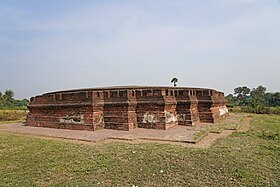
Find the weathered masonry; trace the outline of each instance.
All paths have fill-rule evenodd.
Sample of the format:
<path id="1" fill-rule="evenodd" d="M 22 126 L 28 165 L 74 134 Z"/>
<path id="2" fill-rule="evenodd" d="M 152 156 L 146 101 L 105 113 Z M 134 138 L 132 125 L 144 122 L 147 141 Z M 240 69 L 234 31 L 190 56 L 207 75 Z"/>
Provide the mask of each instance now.
<path id="1" fill-rule="evenodd" d="M 71 90 L 48 93 L 31 98 L 28 108 L 30 112 L 27 117 L 26 125 L 30 126 L 73 129 L 90 130 L 94 131 L 100 129 L 130 130 L 136 128 L 168 129 L 168 128 L 179 125 L 194 125 L 200 122 L 213 123 L 227 115 L 228 111 L 226 105 L 226 100 L 223 93 L 212 89 L 176 87 L 134 87 L 117 87 L 89 89 Z"/>

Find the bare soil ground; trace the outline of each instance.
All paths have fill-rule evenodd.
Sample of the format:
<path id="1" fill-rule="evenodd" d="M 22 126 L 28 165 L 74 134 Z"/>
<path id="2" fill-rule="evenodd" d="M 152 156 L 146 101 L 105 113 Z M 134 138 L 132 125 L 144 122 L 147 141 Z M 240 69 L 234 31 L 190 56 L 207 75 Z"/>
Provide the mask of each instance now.
<path id="1" fill-rule="evenodd" d="M 251 126 L 252 118 L 253 117 L 246 117 L 244 121 L 243 120 L 243 124 L 242 122 L 240 126 L 237 130 L 239 132 L 245 132 L 249 130 Z"/>
<path id="2" fill-rule="evenodd" d="M 208 128 L 215 125 L 209 124 L 200 124 L 191 127 L 179 126 L 166 130 L 162 130 L 146 129 L 138 128 L 131 131 L 121 131 L 105 129 L 106 130 L 92 131 L 73 130 L 61 129 L 57 129 L 37 127 L 32 127 L 26 126 L 21 123 L 17 123 L 13 124 L 4 124 L 0 125 L 0 131 L 12 133 L 28 135 L 35 136 L 64 139 L 75 141 L 75 142 L 100 143 L 115 141 L 126 141 L 134 143 L 140 143 L 150 141 L 164 143 L 179 144 L 187 147 L 202 148 L 210 148 L 216 140 L 220 138 L 224 138 L 232 134 L 236 130 L 223 130 L 214 133 L 210 132 L 202 133 Z M 249 130 L 252 118 L 246 116 L 244 120 L 241 122 L 237 131 L 243 132 Z M 225 119 L 225 122 L 237 120 L 235 119 L 241 116 L 239 116 L 234 114 Z M 196 137 L 198 133 L 202 137 Z"/>
<path id="3" fill-rule="evenodd" d="M 232 133 L 236 131 L 236 130 L 224 130 L 220 133 L 208 133 L 206 136 L 196 143 L 192 145 L 190 145 L 190 147 L 203 148 L 209 148 L 213 145 L 216 140 L 221 138 L 225 138 L 232 134 Z M 237 130 L 238 132 L 245 132 L 249 130 L 251 125 L 252 119 L 251 117 L 246 116 L 245 118 L 240 124 Z"/>
<path id="4" fill-rule="evenodd" d="M 209 148 L 213 145 L 216 140 L 221 138 L 225 138 L 232 134 L 235 130 L 224 130 L 220 133 L 208 133 L 208 135 L 201 139 L 201 140 L 194 144 L 190 144 L 189 147 L 200 148 Z"/>

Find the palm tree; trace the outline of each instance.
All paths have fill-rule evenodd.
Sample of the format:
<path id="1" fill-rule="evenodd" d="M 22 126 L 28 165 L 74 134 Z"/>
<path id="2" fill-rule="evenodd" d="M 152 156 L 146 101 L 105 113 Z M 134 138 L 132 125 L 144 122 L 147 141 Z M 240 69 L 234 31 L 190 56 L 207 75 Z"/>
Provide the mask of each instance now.
<path id="1" fill-rule="evenodd" d="M 171 83 L 175 84 L 174 85 L 175 88 L 177 86 L 178 78 L 174 77 L 173 79 L 172 77 Z"/>

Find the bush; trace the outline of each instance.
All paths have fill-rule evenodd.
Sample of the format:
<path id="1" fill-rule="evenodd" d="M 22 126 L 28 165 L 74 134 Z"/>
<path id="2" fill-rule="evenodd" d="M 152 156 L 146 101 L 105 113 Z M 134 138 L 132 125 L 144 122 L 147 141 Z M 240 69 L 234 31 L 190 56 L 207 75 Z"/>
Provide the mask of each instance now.
<path id="1" fill-rule="evenodd" d="M 0 107 L 0 110 L 27 110 L 28 109 L 27 106 L 7 106 L 3 107 L 4 106 Z"/>
<path id="2" fill-rule="evenodd" d="M 280 114 L 280 107 L 279 106 L 277 107 L 270 107 L 270 114 Z"/>
<path id="3" fill-rule="evenodd" d="M 238 106 L 238 104 L 236 103 L 227 103 L 227 107 L 229 108 L 233 108 Z"/>
<path id="4" fill-rule="evenodd" d="M 0 121 L 11 121 L 22 120 L 26 119 L 26 116 L 28 112 L 28 110 L 0 110 Z"/>
<path id="5" fill-rule="evenodd" d="M 227 109 L 229 109 L 229 112 L 238 113 L 242 113 L 243 112 L 241 108 L 242 107 L 232 107 Z"/>
<path id="6" fill-rule="evenodd" d="M 230 108 L 229 109 L 230 112 L 241 113 L 248 113 L 265 114 L 280 114 L 280 107 L 268 107 L 258 106 L 254 107 L 248 106 L 244 106 L 240 107 L 236 107 Z"/>

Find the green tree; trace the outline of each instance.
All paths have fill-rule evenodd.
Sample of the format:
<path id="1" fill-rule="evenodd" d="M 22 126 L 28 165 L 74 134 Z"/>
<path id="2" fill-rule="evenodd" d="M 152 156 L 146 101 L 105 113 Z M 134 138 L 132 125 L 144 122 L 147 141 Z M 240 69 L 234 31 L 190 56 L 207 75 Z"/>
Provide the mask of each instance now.
<path id="1" fill-rule="evenodd" d="M 3 107 L 4 105 L 4 99 L 1 91 L 0 94 L 0 107 Z"/>
<path id="2" fill-rule="evenodd" d="M 273 94 L 273 98 L 274 106 L 280 106 L 280 92 L 277 92 Z"/>
<path id="3" fill-rule="evenodd" d="M 273 107 L 280 106 L 280 92 L 275 92 L 277 93 L 266 93 L 265 96 L 265 101 L 267 106 Z"/>
<path id="4" fill-rule="evenodd" d="M 234 95 L 236 95 L 236 99 L 238 100 L 236 100 L 238 104 L 239 105 L 241 106 L 248 105 L 248 104 L 250 101 L 250 96 L 249 98 L 250 90 L 247 86 L 242 86 L 244 87 L 238 87 L 234 89 Z"/>
<path id="5" fill-rule="evenodd" d="M 253 89 L 250 94 L 252 98 L 252 104 L 251 102 L 252 107 L 264 107 L 266 105 L 266 101 L 265 97 L 266 93 L 266 88 L 260 85 L 261 86 L 256 87 L 258 88 L 253 88 Z"/>
<path id="6" fill-rule="evenodd" d="M 18 108 L 26 108 L 27 104 L 28 106 L 29 101 L 27 99 L 17 100 L 14 98 L 14 91 L 10 89 L 7 89 L 4 94 L 0 92 L 0 108 L 9 108 L 13 109 Z"/>
<path id="7" fill-rule="evenodd" d="M 4 94 L 3 96 L 4 100 L 5 107 L 6 106 L 12 106 L 12 105 L 14 101 L 14 94 L 13 90 L 9 89 L 7 89 Z"/>
<path id="8" fill-rule="evenodd" d="M 24 100 L 14 100 L 14 104 L 13 105 L 17 107 L 23 107 L 28 105 L 29 101 L 26 99 L 22 99 Z"/>
<path id="9" fill-rule="evenodd" d="M 175 84 L 174 85 L 175 88 L 177 86 L 178 78 L 174 77 L 173 79 L 172 77 L 171 83 Z"/>
<path id="10" fill-rule="evenodd" d="M 225 97 L 227 99 L 228 103 L 227 105 L 230 107 L 237 106 L 238 105 L 237 100 L 237 99 L 233 94 L 230 94 Z"/>

